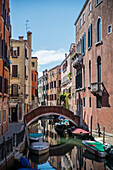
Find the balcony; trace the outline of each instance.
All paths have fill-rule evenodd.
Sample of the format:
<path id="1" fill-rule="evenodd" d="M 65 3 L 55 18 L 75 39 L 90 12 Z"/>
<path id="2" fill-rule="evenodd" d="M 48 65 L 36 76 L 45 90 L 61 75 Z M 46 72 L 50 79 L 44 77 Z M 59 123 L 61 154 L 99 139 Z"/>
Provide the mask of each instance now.
<path id="1" fill-rule="evenodd" d="M 83 63 L 82 58 L 83 60 L 82 54 L 80 53 L 75 53 L 72 57 L 73 62 L 73 66 L 76 70 L 78 67 L 81 67 Z"/>
<path id="2" fill-rule="evenodd" d="M 103 87 L 103 83 L 101 82 L 94 82 L 96 83 L 91 83 L 91 93 L 95 96 L 102 96 Z"/>

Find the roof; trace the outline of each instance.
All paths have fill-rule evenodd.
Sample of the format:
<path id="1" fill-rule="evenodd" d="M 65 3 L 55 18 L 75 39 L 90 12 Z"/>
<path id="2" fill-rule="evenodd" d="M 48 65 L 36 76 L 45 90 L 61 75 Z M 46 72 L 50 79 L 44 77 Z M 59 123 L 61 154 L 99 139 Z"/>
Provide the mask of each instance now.
<path id="1" fill-rule="evenodd" d="M 76 25 L 80 17 L 86 6 L 89 0 L 86 0 L 79 14 L 77 19 L 76 20 L 74 25 Z"/>
<path id="2" fill-rule="evenodd" d="M 56 68 L 61 66 L 62 65 L 58 65 L 54 67 L 47 72 L 49 72 Z"/>

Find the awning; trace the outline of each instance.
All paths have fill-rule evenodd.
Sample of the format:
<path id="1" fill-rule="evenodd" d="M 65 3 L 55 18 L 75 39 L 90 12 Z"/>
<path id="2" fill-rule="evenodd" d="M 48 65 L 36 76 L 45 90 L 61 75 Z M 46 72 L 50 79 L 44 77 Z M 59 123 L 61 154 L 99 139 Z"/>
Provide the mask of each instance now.
<path id="1" fill-rule="evenodd" d="M 9 103 L 9 107 L 16 107 L 17 105 L 17 103 Z"/>

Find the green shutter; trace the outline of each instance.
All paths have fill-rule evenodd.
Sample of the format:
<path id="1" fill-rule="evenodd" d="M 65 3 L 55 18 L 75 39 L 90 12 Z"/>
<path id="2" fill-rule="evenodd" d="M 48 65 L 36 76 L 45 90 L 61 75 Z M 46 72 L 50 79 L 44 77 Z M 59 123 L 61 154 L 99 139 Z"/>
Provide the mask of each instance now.
<path id="1" fill-rule="evenodd" d="M 90 48 L 92 45 L 92 24 L 90 24 Z"/>

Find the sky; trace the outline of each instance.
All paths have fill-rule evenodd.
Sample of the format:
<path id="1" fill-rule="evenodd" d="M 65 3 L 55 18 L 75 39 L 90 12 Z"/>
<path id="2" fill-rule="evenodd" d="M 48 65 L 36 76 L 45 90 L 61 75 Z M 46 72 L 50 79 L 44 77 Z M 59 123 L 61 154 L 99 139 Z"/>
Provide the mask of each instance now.
<path id="1" fill-rule="evenodd" d="M 65 53 L 68 53 L 71 43 L 75 43 L 75 28 L 74 24 L 80 12 L 85 1 L 86 0 L 9 0 L 10 6 L 10 10 L 12 37 L 10 38 L 17 39 L 19 38 L 17 37 L 22 35 L 26 40 L 27 31 L 31 31 L 32 33 L 32 56 L 36 56 L 38 59 L 38 67 L 39 77 L 42 76 L 42 72 L 46 69 L 50 69 L 62 63 L 62 62 L 65 57 Z M 26 22 L 27 24 L 27 30 L 26 27 Z"/>

